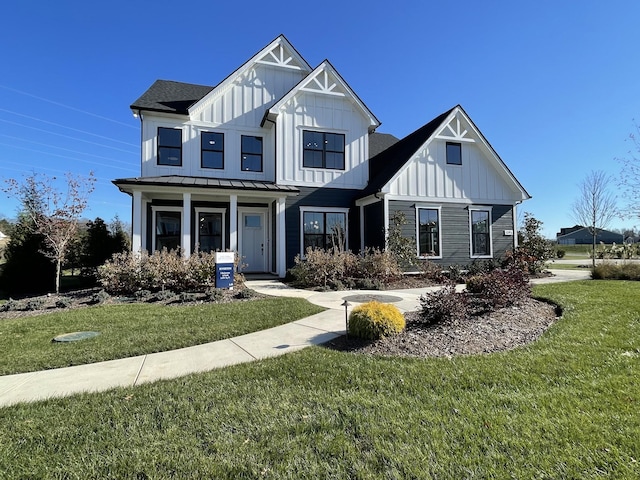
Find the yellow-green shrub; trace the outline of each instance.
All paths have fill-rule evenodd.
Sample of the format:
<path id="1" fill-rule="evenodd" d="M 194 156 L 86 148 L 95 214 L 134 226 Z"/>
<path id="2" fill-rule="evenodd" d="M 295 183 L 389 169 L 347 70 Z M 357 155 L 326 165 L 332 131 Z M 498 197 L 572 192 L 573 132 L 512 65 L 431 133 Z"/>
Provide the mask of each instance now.
<path id="1" fill-rule="evenodd" d="M 405 327 L 405 319 L 402 313 L 394 305 L 381 303 L 376 301 L 372 301 L 358 306 L 353 309 L 349 317 L 349 321 L 348 330 L 350 335 L 366 339 L 378 339 L 385 336 L 394 335 L 401 332 Z"/>

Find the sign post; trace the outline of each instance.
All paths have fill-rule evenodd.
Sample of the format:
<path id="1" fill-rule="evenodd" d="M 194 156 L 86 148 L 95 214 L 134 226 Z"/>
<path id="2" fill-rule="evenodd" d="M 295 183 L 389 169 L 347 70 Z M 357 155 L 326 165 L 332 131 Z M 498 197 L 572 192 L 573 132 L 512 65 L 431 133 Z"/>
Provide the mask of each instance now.
<path id="1" fill-rule="evenodd" d="M 231 290 L 233 289 L 234 277 L 234 262 L 235 256 L 234 252 L 216 252 L 215 257 L 216 262 L 215 269 L 215 288 L 227 288 Z"/>

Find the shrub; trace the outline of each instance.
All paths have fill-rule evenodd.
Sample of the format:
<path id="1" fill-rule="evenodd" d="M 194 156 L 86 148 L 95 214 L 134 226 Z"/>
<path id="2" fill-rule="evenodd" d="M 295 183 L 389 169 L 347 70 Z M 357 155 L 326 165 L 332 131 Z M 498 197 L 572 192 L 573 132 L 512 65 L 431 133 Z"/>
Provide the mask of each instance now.
<path id="1" fill-rule="evenodd" d="M 565 257 L 566 251 L 563 249 L 560 248 L 556 249 L 556 257 L 559 259 L 561 259 Z"/>
<path id="2" fill-rule="evenodd" d="M 164 289 L 157 292 L 155 294 L 152 298 L 153 301 L 167 302 L 173 299 L 176 295 L 173 291 L 168 289 Z"/>
<path id="3" fill-rule="evenodd" d="M 467 280 L 466 289 L 473 297 L 477 306 L 485 310 L 492 310 L 512 305 L 517 303 L 530 295 L 531 291 L 528 278 L 522 270 L 515 268 L 509 268 L 507 269 L 495 270 L 489 273 L 471 276 Z"/>
<path id="4" fill-rule="evenodd" d="M 410 267 L 418 263 L 415 240 L 403 234 L 404 227 L 407 223 L 405 212 L 395 212 L 390 219 L 392 225 L 389 228 L 386 233 L 386 238 L 388 250 L 395 260 L 397 264 L 403 267 Z"/>
<path id="5" fill-rule="evenodd" d="M 405 320 L 403 315 L 394 305 L 381 303 L 374 301 L 362 304 L 354 308 L 349 316 L 348 330 L 350 334 L 361 338 L 375 340 L 383 337 L 400 333 L 405 327 Z"/>
<path id="6" fill-rule="evenodd" d="M 214 288 L 210 288 L 205 292 L 205 296 L 207 301 L 217 303 L 223 301 L 225 297 L 224 293 L 222 289 Z"/>
<path id="7" fill-rule="evenodd" d="M 516 250 L 516 256 L 519 262 L 524 262 L 525 272 L 532 274 L 536 274 L 541 273 L 544 268 L 547 261 L 554 257 L 553 249 L 549 241 L 544 238 L 541 233 L 543 222 L 538 220 L 531 214 L 527 212 L 525 215 L 525 221 L 523 230 L 517 234 L 521 239 L 519 242 L 519 246 Z"/>
<path id="8" fill-rule="evenodd" d="M 295 266 L 290 271 L 295 280 L 295 282 L 302 286 L 322 286 L 326 287 L 330 281 L 340 280 L 344 278 L 345 268 L 345 263 L 343 257 L 352 253 L 348 252 L 338 252 L 334 253 L 319 249 L 308 247 L 306 250 L 304 259 L 297 255 L 294 260 Z"/>
<path id="9" fill-rule="evenodd" d="M 22 308 L 21 302 L 18 301 L 11 298 L 10 297 L 8 301 L 2 305 L 0 305 L 0 311 L 5 312 L 21 310 Z"/>
<path id="10" fill-rule="evenodd" d="M 72 300 L 68 297 L 60 297 L 60 298 L 56 300 L 55 304 L 56 308 L 58 308 L 62 309 L 70 307 L 72 303 Z"/>
<path id="11" fill-rule="evenodd" d="M 110 297 L 109 293 L 108 293 L 104 290 L 100 290 L 99 292 L 95 293 L 92 297 L 90 301 L 91 304 L 101 304 L 107 301 Z"/>
<path id="12" fill-rule="evenodd" d="M 432 261 L 428 260 L 421 260 L 418 265 L 420 272 L 423 277 L 437 282 L 441 282 L 445 277 L 442 266 Z"/>
<path id="13" fill-rule="evenodd" d="M 367 248 L 359 255 L 355 257 L 357 265 L 357 271 L 355 277 L 365 279 L 376 279 L 381 282 L 388 282 L 402 276 L 403 272 L 397 259 L 391 251 L 387 250 L 371 249 Z"/>
<path id="14" fill-rule="evenodd" d="M 24 309 L 28 311 L 36 311 L 42 309 L 44 306 L 45 302 L 44 298 L 40 297 L 36 297 L 29 299 L 26 303 Z"/>
<path id="15" fill-rule="evenodd" d="M 591 275 L 593 279 L 600 279 L 605 280 L 610 279 L 627 280 L 640 281 L 640 264 L 634 263 L 622 263 L 617 265 L 609 262 L 604 262 L 592 269 Z"/>
<path id="16" fill-rule="evenodd" d="M 456 292 L 454 284 L 448 284 L 441 289 L 436 291 L 423 294 L 420 298 L 421 309 L 419 313 L 422 322 L 428 325 L 443 323 L 458 323 L 464 321 L 468 316 L 468 307 L 467 296 L 463 293 Z"/>
<path id="17" fill-rule="evenodd" d="M 258 297 L 258 293 L 253 290 L 248 288 L 244 288 L 236 293 L 234 296 L 237 299 L 250 299 Z"/>
<path id="18" fill-rule="evenodd" d="M 137 302 L 144 302 L 151 298 L 152 294 L 151 291 L 147 290 L 138 290 L 134 292 L 134 296 Z"/>
<path id="19" fill-rule="evenodd" d="M 360 289 L 371 290 L 384 290 L 385 286 L 379 279 L 375 278 L 371 279 L 372 278 L 363 278 L 359 279 L 355 282 L 355 286 Z"/>

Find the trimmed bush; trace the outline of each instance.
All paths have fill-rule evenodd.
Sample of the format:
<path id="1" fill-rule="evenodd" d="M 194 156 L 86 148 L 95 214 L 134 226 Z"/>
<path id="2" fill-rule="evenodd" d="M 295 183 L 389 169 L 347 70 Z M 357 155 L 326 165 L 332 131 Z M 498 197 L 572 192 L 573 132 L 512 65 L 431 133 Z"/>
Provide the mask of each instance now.
<path id="1" fill-rule="evenodd" d="M 70 307 L 72 303 L 72 300 L 68 297 L 60 297 L 60 298 L 56 300 L 55 304 L 56 308 L 62 309 Z"/>
<path id="2" fill-rule="evenodd" d="M 35 297 L 28 300 L 25 305 L 25 310 L 30 311 L 35 311 L 39 310 L 43 308 L 45 304 L 45 302 L 44 298 L 40 297 Z"/>
<path id="3" fill-rule="evenodd" d="M 5 303 L 1 305 L 0 306 L 0 311 L 5 312 L 21 310 L 22 308 L 22 303 L 17 300 L 15 300 L 11 298 L 9 298 L 9 300 Z"/>
<path id="4" fill-rule="evenodd" d="M 447 322 L 454 323 L 458 323 L 467 319 L 468 315 L 468 302 L 466 294 L 456 292 L 454 284 L 450 284 L 437 291 L 423 294 L 420 298 L 421 309 L 419 313 L 422 322 L 428 325 L 443 323 Z"/>
<path id="5" fill-rule="evenodd" d="M 513 305 L 530 296 L 531 290 L 528 278 L 523 271 L 517 268 L 507 268 L 509 269 L 494 270 L 489 273 L 471 276 L 467 279 L 466 286 L 467 292 L 473 295 L 476 305 L 482 309 L 487 310 L 493 310 L 504 307 Z"/>
<path id="6" fill-rule="evenodd" d="M 109 300 L 110 296 L 105 290 L 100 290 L 99 292 L 95 293 L 92 297 L 90 301 L 91 304 L 101 304 Z"/>
<path id="7" fill-rule="evenodd" d="M 556 257 L 559 259 L 561 259 L 565 257 L 566 253 L 567 252 L 563 249 L 559 248 L 556 251 Z"/>
<path id="8" fill-rule="evenodd" d="M 374 301 L 362 304 L 354 308 L 349 316 L 349 322 L 348 326 L 350 335 L 366 339 L 376 340 L 386 336 L 398 334 L 405 328 L 405 320 L 403 314 L 394 305 L 381 303 Z"/>

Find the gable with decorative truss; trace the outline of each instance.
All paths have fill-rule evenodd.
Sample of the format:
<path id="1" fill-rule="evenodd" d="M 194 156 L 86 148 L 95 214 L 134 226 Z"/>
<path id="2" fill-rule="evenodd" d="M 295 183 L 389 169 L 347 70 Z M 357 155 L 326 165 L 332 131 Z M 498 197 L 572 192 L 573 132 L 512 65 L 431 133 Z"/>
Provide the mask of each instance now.
<path id="1" fill-rule="evenodd" d="M 442 129 L 435 135 L 436 139 L 444 140 L 452 142 L 458 142 L 465 143 L 463 142 L 474 143 L 476 140 L 471 135 L 469 131 L 468 123 L 463 120 L 461 122 L 461 116 L 460 111 L 457 111 L 455 115 L 451 117 L 449 121 L 443 125 Z"/>
<path id="2" fill-rule="evenodd" d="M 300 56 L 295 54 L 292 46 L 286 44 L 283 37 L 279 37 L 277 40 L 267 47 L 268 49 L 264 54 L 255 60 L 255 63 L 296 70 L 308 70 L 309 68 L 307 64 L 302 60 Z"/>

